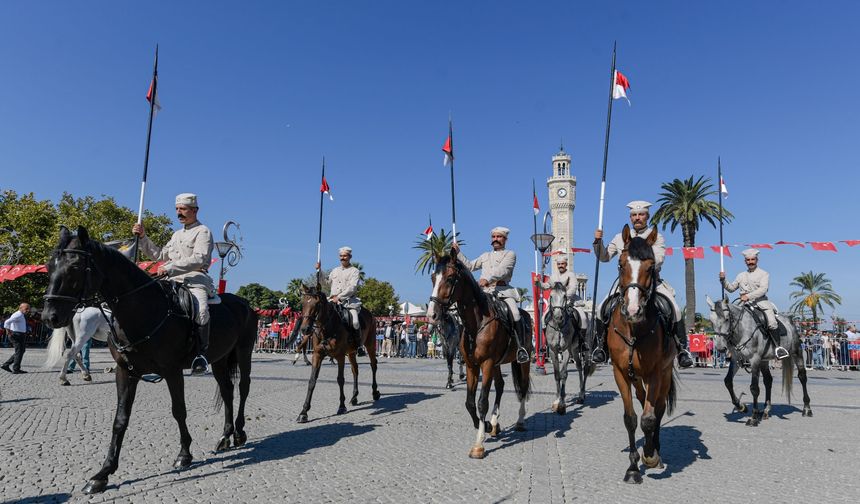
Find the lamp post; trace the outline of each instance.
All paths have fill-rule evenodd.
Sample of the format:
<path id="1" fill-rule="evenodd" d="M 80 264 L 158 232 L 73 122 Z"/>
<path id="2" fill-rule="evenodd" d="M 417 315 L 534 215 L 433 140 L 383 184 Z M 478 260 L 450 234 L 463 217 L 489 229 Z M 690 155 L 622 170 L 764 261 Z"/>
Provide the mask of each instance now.
<path id="1" fill-rule="evenodd" d="M 536 343 L 536 368 L 543 370 L 545 374 L 545 353 L 544 349 L 545 343 L 544 334 L 542 328 L 543 299 L 542 288 L 539 284 L 535 290 L 534 302 L 535 324 L 536 333 L 535 337 Z M 547 259 L 545 255 L 546 251 L 550 249 L 555 237 L 551 233 L 547 233 L 547 217 L 551 218 L 551 214 L 547 211 L 543 220 L 543 232 L 532 235 L 531 239 L 541 255 L 541 261 L 540 282 L 544 281 L 543 280 Z"/>
<path id="2" fill-rule="evenodd" d="M 218 294 L 223 294 L 226 290 L 226 280 L 224 280 L 224 276 L 228 268 L 236 266 L 242 257 L 241 248 L 237 242 L 242 240 L 239 234 L 239 225 L 233 221 L 227 221 L 223 228 L 223 235 L 224 241 L 215 242 L 214 246 L 221 260 L 220 265 L 218 288 Z"/>

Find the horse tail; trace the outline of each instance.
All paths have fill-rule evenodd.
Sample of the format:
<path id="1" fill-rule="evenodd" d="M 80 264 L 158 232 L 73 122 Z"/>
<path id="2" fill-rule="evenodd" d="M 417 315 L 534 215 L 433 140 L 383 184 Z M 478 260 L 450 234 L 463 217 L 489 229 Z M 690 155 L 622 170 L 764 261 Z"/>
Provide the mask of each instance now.
<path id="1" fill-rule="evenodd" d="M 794 373 L 793 356 L 789 356 L 788 358 L 783 359 L 782 364 L 783 391 L 789 405 L 791 404 L 791 397 L 792 385 Z"/>
<path id="2" fill-rule="evenodd" d="M 63 355 L 65 348 L 65 341 L 67 334 L 67 327 L 61 327 L 53 330 L 48 346 L 46 360 L 43 366 L 44 369 L 49 369 L 54 367 L 59 362 Z"/>
<path id="3" fill-rule="evenodd" d="M 531 394 L 531 381 L 526 378 L 522 370 L 522 365 L 512 361 L 511 365 L 514 388 L 519 400 L 528 400 Z"/>
<path id="4" fill-rule="evenodd" d="M 670 416 L 672 414 L 676 406 L 677 398 L 677 385 L 679 378 L 677 371 L 673 368 L 671 374 L 670 381 L 670 385 L 668 394 L 667 399 L 667 412 Z"/>

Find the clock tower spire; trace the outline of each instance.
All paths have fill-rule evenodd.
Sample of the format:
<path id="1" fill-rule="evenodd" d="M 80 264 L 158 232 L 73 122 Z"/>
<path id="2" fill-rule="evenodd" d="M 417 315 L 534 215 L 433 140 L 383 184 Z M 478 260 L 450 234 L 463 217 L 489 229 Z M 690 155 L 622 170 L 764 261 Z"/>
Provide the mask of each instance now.
<path id="1" fill-rule="evenodd" d="M 565 151 L 562 143 L 559 152 L 552 157 L 552 176 L 546 180 L 549 194 L 549 206 L 552 217 L 552 233 L 555 237 L 553 244 L 553 251 L 562 250 L 567 254 L 569 269 L 574 272 L 573 255 L 570 250 L 573 243 L 573 214 L 576 198 L 576 177 L 572 175 L 571 156 Z M 556 272 L 555 260 L 552 260 L 552 271 Z"/>

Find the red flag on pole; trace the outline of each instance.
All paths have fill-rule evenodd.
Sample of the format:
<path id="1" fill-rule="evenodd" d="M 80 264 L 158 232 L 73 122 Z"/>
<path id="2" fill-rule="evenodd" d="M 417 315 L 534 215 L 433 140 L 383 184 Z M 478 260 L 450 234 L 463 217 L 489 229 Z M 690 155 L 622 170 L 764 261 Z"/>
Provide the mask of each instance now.
<path id="1" fill-rule="evenodd" d="M 837 252 L 835 245 L 831 242 L 809 242 L 813 250 L 824 251 L 830 251 Z"/>
<path id="2" fill-rule="evenodd" d="M 722 249 L 722 254 L 726 256 L 731 258 L 732 256 L 730 251 L 729 246 L 723 246 Z M 710 247 L 714 252 L 719 254 L 720 252 L 720 247 L 718 246 L 710 246 Z"/>
<path id="3" fill-rule="evenodd" d="M 430 240 L 433 234 L 432 224 L 427 227 L 423 233 L 425 236 L 425 240 Z"/>
<path id="4" fill-rule="evenodd" d="M 538 200 L 535 193 L 533 191 L 533 209 L 534 215 L 538 216 L 540 212 L 540 208 Z"/>
<path id="5" fill-rule="evenodd" d="M 452 139 L 450 133 L 442 147 L 442 151 L 446 154 L 443 160 L 443 165 L 446 166 L 452 161 L 453 161 L 454 157 L 452 146 Z"/>
<path id="6" fill-rule="evenodd" d="M 613 99 L 618 99 L 623 98 L 628 101 L 628 105 L 630 102 L 627 96 L 626 92 L 630 87 L 629 81 L 620 71 L 616 70 L 613 91 Z"/>
<path id="7" fill-rule="evenodd" d="M 333 201 L 333 196 L 331 192 L 330 187 L 325 177 L 323 177 L 321 186 L 320 191 L 321 192 L 328 195 L 331 201 Z"/>
<path id="8" fill-rule="evenodd" d="M 155 116 L 162 108 L 160 104 L 159 95 L 157 88 L 154 85 L 156 81 L 154 80 L 151 82 L 146 95 L 146 101 L 152 103 L 153 101 L 153 94 L 155 94 L 153 106 L 154 107 L 153 116 Z M 155 87 L 155 93 L 153 93 L 154 88 Z"/>

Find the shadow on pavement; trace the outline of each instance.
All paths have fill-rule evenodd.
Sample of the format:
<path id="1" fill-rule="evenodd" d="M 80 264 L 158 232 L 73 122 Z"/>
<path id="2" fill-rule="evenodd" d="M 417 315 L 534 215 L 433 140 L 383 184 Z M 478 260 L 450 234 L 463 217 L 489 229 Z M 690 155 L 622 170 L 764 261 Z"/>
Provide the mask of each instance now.
<path id="1" fill-rule="evenodd" d="M 67 502 L 71 499 L 72 495 L 67 493 L 57 493 L 53 494 L 44 494 L 33 497 L 28 497 L 13 501 L 19 504 L 42 503 L 63 503 Z"/>
<path id="2" fill-rule="evenodd" d="M 42 398 L 32 397 L 28 397 L 26 398 L 11 399 L 5 400 L 0 400 L 0 404 L 8 404 L 24 402 L 37 400 L 44 399 Z"/>
<path id="3" fill-rule="evenodd" d="M 664 479 L 681 472 L 699 459 L 707 460 L 711 458 L 706 445 L 702 442 L 701 431 L 691 426 L 678 425 L 661 428 L 660 432 L 661 450 L 660 455 L 665 466 L 664 470 L 658 474 L 646 474 L 650 479 Z"/>
<path id="4" fill-rule="evenodd" d="M 422 392 L 405 392 L 407 393 L 384 394 L 376 401 L 360 403 L 361 407 L 350 410 L 353 411 L 368 409 L 376 410 L 369 415 L 376 415 L 399 412 L 404 409 L 409 405 L 416 404 L 426 400 L 433 399 L 441 396 L 441 393 L 435 394 L 430 394 Z"/>
<path id="5" fill-rule="evenodd" d="M 279 460 L 302 454 L 314 449 L 333 445 L 343 439 L 368 433 L 375 429 L 375 425 L 358 425 L 347 422 L 341 423 L 319 425 L 307 428 L 284 432 L 258 440 L 252 441 L 240 448 L 234 450 L 221 459 L 225 464 L 225 470 L 242 465 Z"/>

